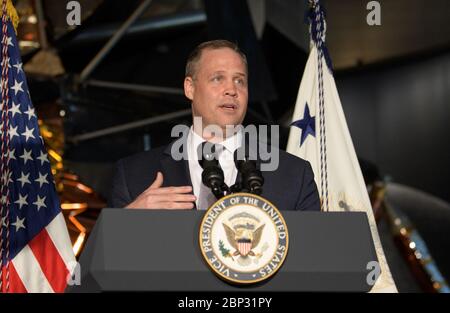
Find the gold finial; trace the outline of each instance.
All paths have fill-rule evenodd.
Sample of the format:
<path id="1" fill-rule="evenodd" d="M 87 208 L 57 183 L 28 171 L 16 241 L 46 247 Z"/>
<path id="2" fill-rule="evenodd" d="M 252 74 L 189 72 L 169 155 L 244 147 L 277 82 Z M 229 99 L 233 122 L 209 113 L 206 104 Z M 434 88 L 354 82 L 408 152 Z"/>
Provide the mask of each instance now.
<path id="1" fill-rule="evenodd" d="M 12 3 L 11 0 L 6 0 L 7 1 L 6 6 L 7 4 L 7 14 L 10 19 L 11 20 L 14 27 L 16 33 L 17 33 L 17 29 L 19 22 L 19 18 L 17 12 Z M 1 16 L 3 16 L 3 3 L 5 0 L 0 0 L 0 6 Z"/>

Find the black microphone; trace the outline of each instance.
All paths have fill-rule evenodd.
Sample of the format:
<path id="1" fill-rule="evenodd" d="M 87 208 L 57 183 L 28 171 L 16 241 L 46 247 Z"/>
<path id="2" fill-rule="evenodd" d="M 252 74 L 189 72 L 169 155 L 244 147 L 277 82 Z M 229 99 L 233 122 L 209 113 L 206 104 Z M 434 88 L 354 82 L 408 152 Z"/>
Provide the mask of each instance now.
<path id="1" fill-rule="evenodd" d="M 262 187 L 264 183 L 264 179 L 261 172 L 256 165 L 256 161 L 249 158 L 249 154 L 239 148 L 235 151 L 234 156 L 235 163 L 236 167 L 242 178 L 241 182 L 242 192 L 248 192 L 259 195 L 262 193 Z"/>
<path id="2" fill-rule="evenodd" d="M 204 142 L 198 146 L 197 155 L 198 153 L 198 160 L 200 165 L 203 169 L 202 176 L 202 181 L 205 186 L 209 187 L 216 198 L 219 199 L 223 197 L 228 190 L 228 186 L 224 183 L 224 174 L 222 169 L 218 160 L 218 156 L 217 145 L 209 142 Z"/>

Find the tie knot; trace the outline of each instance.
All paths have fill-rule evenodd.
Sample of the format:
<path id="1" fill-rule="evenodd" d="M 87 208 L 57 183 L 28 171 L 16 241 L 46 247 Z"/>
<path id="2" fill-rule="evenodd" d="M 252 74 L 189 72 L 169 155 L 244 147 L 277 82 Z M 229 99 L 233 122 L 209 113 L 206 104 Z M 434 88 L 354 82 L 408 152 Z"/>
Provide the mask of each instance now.
<path id="1" fill-rule="evenodd" d="M 216 144 L 206 141 L 199 145 L 197 150 L 198 154 L 198 159 L 200 160 L 204 160 L 204 159 L 209 161 L 214 160 L 218 160 L 218 159 L 220 155 L 223 151 L 225 149 L 223 145 L 219 144 Z"/>

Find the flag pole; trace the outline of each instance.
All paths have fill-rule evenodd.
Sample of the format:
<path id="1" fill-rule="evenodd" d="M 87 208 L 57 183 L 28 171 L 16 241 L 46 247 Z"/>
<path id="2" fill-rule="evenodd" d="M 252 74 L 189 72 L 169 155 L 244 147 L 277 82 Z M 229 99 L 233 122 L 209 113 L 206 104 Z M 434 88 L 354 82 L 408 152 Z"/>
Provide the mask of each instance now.
<path id="1" fill-rule="evenodd" d="M 1 162 L 1 206 L 0 217 L 1 217 L 0 230 L 0 292 L 6 291 L 6 294 L 9 290 L 9 241 L 10 237 L 9 220 L 9 190 L 8 186 L 9 182 L 9 173 L 8 169 L 9 153 L 9 129 L 8 110 L 9 102 L 8 66 L 9 61 L 8 56 L 8 42 L 7 25 L 8 19 L 7 0 L 3 0 L 2 5 L 2 75 L 1 79 L 2 101 L 2 138 L 1 149 L 2 153 Z M 5 231 L 5 235 L 2 231 L 5 226 Z M 5 274 L 3 271 L 3 267 L 5 267 Z"/>

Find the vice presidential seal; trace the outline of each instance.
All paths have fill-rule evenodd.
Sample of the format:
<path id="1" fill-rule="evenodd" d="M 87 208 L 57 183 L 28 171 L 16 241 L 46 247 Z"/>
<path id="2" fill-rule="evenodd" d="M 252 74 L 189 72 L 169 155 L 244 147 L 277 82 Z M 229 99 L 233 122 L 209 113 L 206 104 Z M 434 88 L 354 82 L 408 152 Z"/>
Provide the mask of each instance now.
<path id="1" fill-rule="evenodd" d="M 282 265 L 288 252 L 288 230 L 285 222 L 281 214 L 275 206 L 267 200 L 257 195 L 246 193 L 236 193 L 224 197 L 212 205 L 206 212 L 200 227 L 199 238 L 200 248 L 207 264 L 218 276 L 230 282 L 245 284 L 260 282 L 274 275 Z"/>

